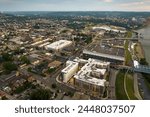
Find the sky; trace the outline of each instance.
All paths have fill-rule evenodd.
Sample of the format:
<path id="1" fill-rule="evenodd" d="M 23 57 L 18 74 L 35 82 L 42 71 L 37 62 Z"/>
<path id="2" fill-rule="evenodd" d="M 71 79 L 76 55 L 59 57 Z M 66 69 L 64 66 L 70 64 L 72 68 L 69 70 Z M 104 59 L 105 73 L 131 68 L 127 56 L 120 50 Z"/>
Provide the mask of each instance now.
<path id="1" fill-rule="evenodd" d="M 0 0 L 0 11 L 150 11 L 150 0 Z"/>

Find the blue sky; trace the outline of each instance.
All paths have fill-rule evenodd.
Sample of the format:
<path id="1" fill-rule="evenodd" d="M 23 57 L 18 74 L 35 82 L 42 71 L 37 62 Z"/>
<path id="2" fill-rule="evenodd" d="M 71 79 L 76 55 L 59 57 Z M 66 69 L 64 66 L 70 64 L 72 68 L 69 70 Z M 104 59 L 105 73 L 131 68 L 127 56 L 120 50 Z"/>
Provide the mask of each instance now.
<path id="1" fill-rule="evenodd" d="M 0 11 L 150 11 L 150 0 L 0 0 Z"/>

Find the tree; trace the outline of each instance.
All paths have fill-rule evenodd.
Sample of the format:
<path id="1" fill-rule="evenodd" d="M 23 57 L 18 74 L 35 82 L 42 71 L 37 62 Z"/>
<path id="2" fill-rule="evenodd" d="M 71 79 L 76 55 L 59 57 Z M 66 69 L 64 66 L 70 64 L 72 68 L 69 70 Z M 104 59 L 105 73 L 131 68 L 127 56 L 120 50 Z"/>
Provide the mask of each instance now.
<path id="1" fill-rule="evenodd" d="M 48 71 L 50 73 L 54 72 L 56 69 L 57 68 L 49 68 Z"/>
<path id="2" fill-rule="evenodd" d="M 19 48 L 19 46 L 15 51 L 14 49 L 14 54 L 23 54 L 24 52 L 24 50 Z"/>
<path id="3" fill-rule="evenodd" d="M 32 68 L 30 66 L 27 70 L 29 71 L 27 72 L 31 72 L 32 70 Z"/>
<path id="4" fill-rule="evenodd" d="M 20 58 L 21 62 L 23 62 L 25 64 L 30 64 L 30 60 L 25 56 L 21 56 Z"/>
<path id="5" fill-rule="evenodd" d="M 4 96 L 0 99 L 4 100 L 8 100 L 9 99 L 5 96 Z"/>
<path id="6" fill-rule="evenodd" d="M 2 59 L 5 61 L 12 61 L 13 60 L 13 56 L 11 54 L 7 53 L 2 53 Z"/>
<path id="7" fill-rule="evenodd" d="M 5 68 L 6 73 L 10 73 L 12 71 L 17 70 L 17 65 L 11 62 L 5 62 L 3 65 L 4 70 Z"/>
<path id="8" fill-rule="evenodd" d="M 50 86 L 54 89 L 57 88 L 57 85 L 55 83 Z"/>
<path id="9" fill-rule="evenodd" d="M 140 59 L 140 64 L 143 65 L 148 65 L 148 63 L 145 58 L 141 58 L 143 59 Z"/>
<path id="10" fill-rule="evenodd" d="M 73 92 L 69 91 L 68 92 L 64 94 L 67 96 L 73 97 L 72 96 L 75 94 Z"/>
<path id="11" fill-rule="evenodd" d="M 50 90 L 44 89 L 38 89 L 34 91 L 30 94 L 30 99 L 33 100 L 46 100 L 50 99 L 51 95 L 52 97 L 52 92 Z"/>
<path id="12" fill-rule="evenodd" d="M 31 88 L 33 85 L 33 87 L 35 86 L 31 83 L 27 81 L 23 83 L 23 85 L 16 88 L 13 93 L 19 94 L 20 93 L 26 90 L 27 89 Z"/>

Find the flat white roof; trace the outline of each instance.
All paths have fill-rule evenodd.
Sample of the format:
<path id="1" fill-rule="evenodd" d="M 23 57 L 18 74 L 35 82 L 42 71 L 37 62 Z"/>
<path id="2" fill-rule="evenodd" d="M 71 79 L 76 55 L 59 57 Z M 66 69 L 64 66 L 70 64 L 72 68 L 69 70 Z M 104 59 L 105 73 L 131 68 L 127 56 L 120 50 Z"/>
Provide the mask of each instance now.
<path id="1" fill-rule="evenodd" d="M 31 46 L 35 46 L 36 45 L 41 44 L 50 40 L 53 40 L 49 38 L 47 38 L 47 39 L 35 42 L 31 44 Z"/>
<path id="2" fill-rule="evenodd" d="M 112 29 L 108 26 L 102 26 L 98 27 L 93 27 L 93 30 L 98 29 L 100 29 L 110 31 Z"/>
<path id="3" fill-rule="evenodd" d="M 57 41 L 51 44 L 46 46 L 47 49 L 58 50 L 58 49 L 62 49 L 62 48 L 72 44 L 72 41 L 64 40 L 61 40 Z"/>
<path id="4" fill-rule="evenodd" d="M 67 61 L 69 65 L 66 65 L 68 66 L 61 71 L 61 72 L 66 73 L 67 73 L 76 66 L 79 64 L 76 62 L 71 61 Z"/>
<path id="5" fill-rule="evenodd" d="M 89 58 L 88 63 L 85 64 L 81 69 L 74 77 L 74 78 L 82 81 L 88 83 L 100 86 L 105 86 L 105 84 L 106 80 L 104 79 L 102 79 L 90 76 L 90 73 L 93 71 L 98 73 L 102 73 L 104 75 L 106 73 L 106 69 L 100 68 L 96 68 L 96 65 L 100 65 L 100 64 L 109 66 L 111 64 L 108 62 L 102 62 L 94 59 L 90 59 Z"/>
<path id="6" fill-rule="evenodd" d="M 122 30 L 117 29 L 109 27 L 110 26 L 100 26 L 98 27 L 93 27 L 93 30 L 97 30 L 96 29 L 109 31 L 119 32 L 120 30 L 121 33 L 125 33 L 126 32 L 125 28 L 124 31 L 122 27 Z"/>
<path id="7" fill-rule="evenodd" d="M 40 47 L 40 48 L 45 46 L 51 43 L 49 42 L 45 42 L 47 43 L 44 43 L 38 46 Z"/>
<path id="8" fill-rule="evenodd" d="M 98 69 L 94 70 L 94 71 L 102 74 L 103 76 L 106 72 L 106 69 Z"/>

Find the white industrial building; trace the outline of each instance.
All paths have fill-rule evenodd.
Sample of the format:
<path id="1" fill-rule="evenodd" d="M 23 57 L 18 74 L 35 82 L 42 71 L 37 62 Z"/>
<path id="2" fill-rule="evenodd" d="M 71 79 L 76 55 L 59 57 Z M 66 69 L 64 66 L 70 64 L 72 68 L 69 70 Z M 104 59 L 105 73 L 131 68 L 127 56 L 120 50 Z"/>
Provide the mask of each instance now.
<path id="1" fill-rule="evenodd" d="M 93 30 L 103 30 L 110 31 L 112 29 L 108 26 L 101 26 L 99 27 L 93 27 Z"/>
<path id="2" fill-rule="evenodd" d="M 57 51 L 59 51 L 63 49 L 72 45 L 72 41 L 64 40 L 61 40 L 57 41 L 51 44 L 46 46 L 45 48 L 48 50 Z"/>
<path id="3" fill-rule="evenodd" d="M 53 39 L 48 38 L 43 40 L 37 41 L 31 44 L 31 46 L 37 46 L 41 44 L 43 44 L 52 40 Z"/>
<path id="4" fill-rule="evenodd" d="M 126 28 L 119 27 L 122 29 L 113 28 L 109 26 L 101 26 L 97 27 L 93 27 L 92 29 L 95 31 L 105 30 L 106 31 L 111 31 L 116 32 L 124 33 L 128 32 L 124 29 Z"/>
<path id="5" fill-rule="evenodd" d="M 44 43 L 38 46 L 38 48 L 45 48 L 45 46 L 50 44 L 50 42 L 45 42 L 47 43 Z"/>
<path id="6" fill-rule="evenodd" d="M 78 62 L 68 61 L 67 60 L 66 67 L 67 68 L 65 68 L 61 71 L 62 79 L 63 82 L 67 83 L 72 76 L 75 75 L 75 74 L 78 70 L 78 65 L 79 63 Z"/>

